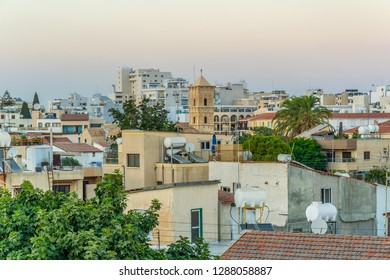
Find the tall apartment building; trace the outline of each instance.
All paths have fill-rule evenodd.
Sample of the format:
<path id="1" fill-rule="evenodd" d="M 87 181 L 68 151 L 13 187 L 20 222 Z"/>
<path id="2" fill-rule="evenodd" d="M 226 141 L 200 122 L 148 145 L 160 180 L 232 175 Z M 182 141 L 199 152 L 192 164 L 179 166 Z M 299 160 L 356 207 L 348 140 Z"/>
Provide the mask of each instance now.
<path id="1" fill-rule="evenodd" d="M 117 69 L 117 73 L 115 87 L 115 99 L 118 103 L 122 103 L 130 99 L 134 99 L 138 101 L 142 99 L 142 89 L 155 88 L 160 87 L 164 80 L 173 78 L 170 72 L 162 72 L 158 69 L 134 69 L 126 67 L 122 67 Z"/>

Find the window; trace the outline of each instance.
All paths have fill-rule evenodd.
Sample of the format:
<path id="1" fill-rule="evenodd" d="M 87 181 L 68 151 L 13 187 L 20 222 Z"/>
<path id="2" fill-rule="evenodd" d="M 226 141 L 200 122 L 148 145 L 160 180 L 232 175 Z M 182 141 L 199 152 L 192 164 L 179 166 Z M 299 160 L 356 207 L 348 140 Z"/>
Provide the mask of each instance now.
<path id="1" fill-rule="evenodd" d="M 207 117 L 204 117 L 204 123 L 207 124 Z"/>
<path id="2" fill-rule="evenodd" d="M 221 186 L 221 188 L 220 189 L 225 192 L 230 192 L 230 187 L 225 186 Z"/>
<path id="3" fill-rule="evenodd" d="M 241 183 L 237 182 L 233 182 L 233 191 L 234 193 L 237 189 L 241 188 Z"/>
<path id="4" fill-rule="evenodd" d="M 195 106 L 196 102 L 195 104 L 195 99 L 193 99 L 193 106 Z"/>
<path id="5" fill-rule="evenodd" d="M 201 141 L 201 150 L 210 150 L 211 144 L 210 146 L 210 141 Z"/>
<path id="6" fill-rule="evenodd" d="M 70 185 L 55 185 L 54 187 L 53 185 L 53 190 L 55 194 L 59 193 L 60 192 L 65 193 L 69 193 L 70 191 Z"/>
<path id="7" fill-rule="evenodd" d="M 127 154 L 127 167 L 140 167 L 140 155 L 138 154 Z"/>
<path id="8" fill-rule="evenodd" d="M 39 129 L 40 128 L 42 127 L 42 123 L 40 121 L 38 124 Z"/>
<path id="9" fill-rule="evenodd" d="M 368 151 L 364 151 L 364 160 L 369 160 L 370 158 L 370 152 Z"/>
<path id="10" fill-rule="evenodd" d="M 15 119 L 15 115 L 11 115 L 11 118 L 14 119 Z"/>
<path id="11" fill-rule="evenodd" d="M 204 106 L 207 106 L 207 98 L 204 98 Z"/>
<path id="12" fill-rule="evenodd" d="M 322 188 L 321 191 L 321 199 L 322 203 L 330 203 L 332 202 L 331 197 L 331 188 Z"/>
<path id="13" fill-rule="evenodd" d="M 191 242 L 194 243 L 198 238 L 203 237 L 202 226 L 202 209 L 200 208 L 196 209 L 191 209 Z"/>
<path id="14" fill-rule="evenodd" d="M 195 124 L 195 117 L 193 117 L 193 124 Z"/>

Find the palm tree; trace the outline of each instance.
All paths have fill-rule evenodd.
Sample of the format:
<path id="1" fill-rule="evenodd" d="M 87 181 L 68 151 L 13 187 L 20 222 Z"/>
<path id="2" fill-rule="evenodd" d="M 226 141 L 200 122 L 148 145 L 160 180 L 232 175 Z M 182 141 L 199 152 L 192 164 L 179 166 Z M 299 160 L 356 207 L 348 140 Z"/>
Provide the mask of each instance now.
<path id="1" fill-rule="evenodd" d="M 274 132 L 285 137 L 287 141 L 305 131 L 321 124 L 329 124 L 329 119 L 332 115 L 332 112 L 323 106 L 319 106 L 320 101 L 318 97 L 311 95 L 307 96 L 294 97 L 283 102 L 280 110 L 276 112 L 275 116 L 272 121 L 274 124 Z"/>

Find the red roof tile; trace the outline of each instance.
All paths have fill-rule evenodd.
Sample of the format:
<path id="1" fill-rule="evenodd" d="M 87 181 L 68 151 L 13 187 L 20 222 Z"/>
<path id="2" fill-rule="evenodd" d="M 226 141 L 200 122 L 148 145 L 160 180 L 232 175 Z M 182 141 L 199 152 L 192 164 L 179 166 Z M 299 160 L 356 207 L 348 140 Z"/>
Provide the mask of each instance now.
<path id="1" fill-rule="evenodd" d="M 62 120 L 60 121 L 88 121 L 89 119 L 89 115 L 87 114 L 62 114 L 60 119 Z"/>
<path id="2" fill-rule="evenodd" d="M 273 119 L 276 113 L 277 112 L 270 112 L 268 113 L 264 113 L 257 115 L 248 117 L 240 120 L 242 123 L 242 121 L 246 121 L 251 120 L 251 121 L 256 120 L 268 120 Z"/>
<path id="3" fill-rule="evenodd" d="M 222 260 L 245 260 L 254 259 L 258 260 L 262 259 L 275 260 L 352 260 L 369 260 L 390 259 L 390 238 L 386 237 L 372 236 L 355 236 L 324 234 L 326 235 L 299 233 L 291 233 L 256 231 L 250 231 L 244 233 L 221 257 Z"/>
<path id="4" fill-rule="evenodd" d="M 386 118 L 390 119 L 390 113 L 333 113 L 332 115 L 332 119 L 338 119 L 342 118 L 347 119 L 359 119 L 363 118 L 363 119 L 367 118 L 372 119 L 381 119 Z"/>
<path id="5" fill-rule="evenodd" d="M 232 193 L 221 190 L 219 190 L 218 193 L 218 201 L 219 201 L 224 204 L 230 204 L 234 203 L 234 194 Z"/>

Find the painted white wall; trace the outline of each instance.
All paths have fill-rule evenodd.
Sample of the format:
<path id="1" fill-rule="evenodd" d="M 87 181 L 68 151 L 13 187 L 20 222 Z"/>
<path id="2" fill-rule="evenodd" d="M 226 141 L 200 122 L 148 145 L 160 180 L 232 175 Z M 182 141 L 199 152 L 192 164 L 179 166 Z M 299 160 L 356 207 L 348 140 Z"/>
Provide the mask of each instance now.
<path id="1" fill-rule="evenodd" d="M 384 215 L 383 215 L 386 211 L 390 213 L 390 189 L 388 186 L 387 195 L 387 210 L 386 207 L 386 187 L 382 185 L 380 185 L 376 187 L 377 195 L 376 194 L 377 200 L 377 211 L 376 215 L 377 219 L 377 235 L 380 236 L 385 236 L 386 228 L 386 220 Z"/>
<path id="2" fill-rule="evenodd" d="M 266 204 L 269 208 L 269 213 L 267 221 L 263 220 L 263 222 L 271 223 L 277 226 L 285 226 L 286 224 L 288 211 L 288 181 L 287 171 L 288 165 L 283 163 L 270 163 L 264 162 L 260 163 L 252 162 L 245 163 L 229 162 L 225 162 L 209 161 L 209 180 L 221 180 L 220 186 L 230 187 L 233 192 L 233 182 L 240 182 L 242 188 L 254 186 L 258 186 L 264 189 L 266 194 Z"/>

